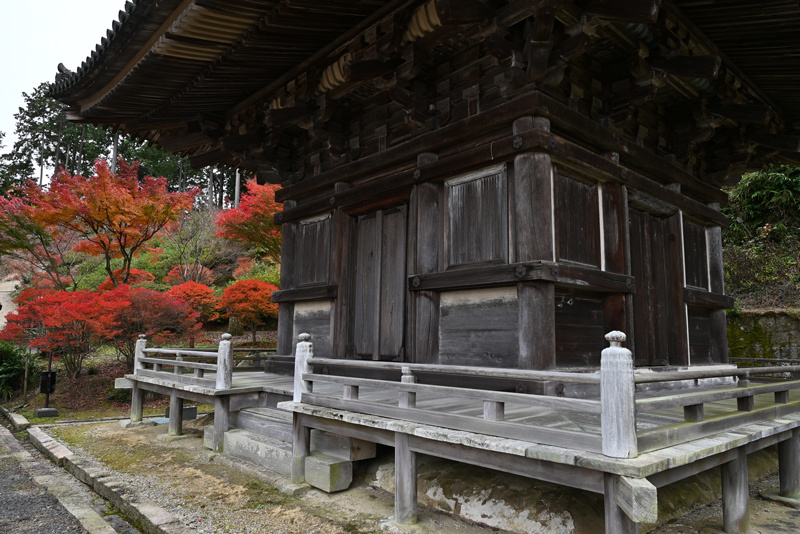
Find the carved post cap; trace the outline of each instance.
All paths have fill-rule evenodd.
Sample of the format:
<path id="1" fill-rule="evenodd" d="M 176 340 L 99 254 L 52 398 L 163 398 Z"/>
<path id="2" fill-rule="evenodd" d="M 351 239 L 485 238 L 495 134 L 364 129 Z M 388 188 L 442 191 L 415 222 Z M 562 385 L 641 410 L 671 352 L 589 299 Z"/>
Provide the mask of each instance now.
<path id="1" fill-rule="evenodd" d="M 626 334 L 620 331 L 611 331 L 604 336 L 606 340 L 610 343 L 612 347 L 619 346 L 626 341 Z"/>
<path id="2" fill-rule="evenodd" d="M 300 335 L 299 333 L 298 340 L 301 342 L 306 342 L 310 341 L 311 337 L 311 335 L 307 333 L 301 333 Z"/>
<path id="3" fill-rule="evenodd" d="M 233 336 L 229 333 L 225 333 L 220 337 L 224 340 L 230 340 L 232 337 Z"/>
<path id="4" fill-rule="evenodd" d="M 139 334 L 138 337 L 140 339 L 146 339 L 146 335 L 144 334 Z"/>

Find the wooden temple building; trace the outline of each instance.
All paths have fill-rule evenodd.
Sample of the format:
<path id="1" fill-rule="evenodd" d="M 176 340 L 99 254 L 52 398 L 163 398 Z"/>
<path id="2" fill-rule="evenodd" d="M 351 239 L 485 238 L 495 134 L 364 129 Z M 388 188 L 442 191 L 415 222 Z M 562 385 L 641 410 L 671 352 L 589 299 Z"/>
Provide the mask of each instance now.
<path id="1" fill-rule="evenodd" d="M 214 0 L 131 0 L 88 59 L 74 73 L 61 66 L 50 93 L 67 105 L 69 120 L 108 126 L 188 157 L 193 166 L 222 165 L 252 173 L 261 182 L 279 183 L 283 234 L 278 353 L 297 355 L 294 385 L 269 366 L 248 374 L 230 372 L 229 351 L 221 345 L 219 363 L 199 363 L 140 347 L 136 374 L 128 376 L 139 396 L 146 389 L 170 393 L 178 407 L 183 399 L 213 401 L 217 407 L 212 446 L 222 448 L 230 428 L 247 428 L 246 409 L 279 406 L 293 418 L 293 479 L 306 481 L 319 433 L 396 447 L 397 521 L 413 521 L 416 508 L 415 454 L 422 453 L 477 464 L 605 494 L 607 533 L 637 532 L 641 522 L 654 522 L 656 488 L 712 467 L 722 466 L 726 532 L 748 533 L 746 458 L 753 451 L 779 443 L 783 498 L 800 495 L 800 383 L 771 369 L 741 370 L 728 362 L 725 310 L 734 304 L 724 289 L 721 241 L 723 186 L 770 162 L 800 162 L 800 5 L 794 0 Z M 270 424 L 249 424 L 270 439 Z"/>

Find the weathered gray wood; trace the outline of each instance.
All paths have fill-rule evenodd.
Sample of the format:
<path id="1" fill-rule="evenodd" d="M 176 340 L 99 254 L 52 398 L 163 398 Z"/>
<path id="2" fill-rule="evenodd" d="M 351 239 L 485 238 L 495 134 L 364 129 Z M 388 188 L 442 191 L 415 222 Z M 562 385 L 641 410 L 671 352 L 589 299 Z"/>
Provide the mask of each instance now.
<path id="1" fill-rule="evenodd" d="M 170 398 L 169 412 L 168 435 L 173 436 L 178 436 L 182 435 L 183 409 L 183 399 L 175 395 L 171 395 Z"/>
<path id="2" fill-rule="evenodd" d="M 549 445 L 564 446 L 600 453 L 602 449 L 599 436 L 582 432 L 553 428 L 537 427 L 504 421 L 486 421 L 478 418 L 454 414 L 438 413 L 416 408 L 403 408 L 360 400 L 355 403 L 310 393 L 303 396 L 303 402 L 329 408 L 387 417 L 437 426 L 527 441 Z"/>
<path id="3" fill-rule="evenodd" d="M 639 534 L 640 530 L 639 525 L 626 515 L 617 502 L 619 490 L 619 476 L 607 473 L 604 476 L 604 498 L 605 520 L 605 532 L 608 534 Z"/>
<path id="4" fill-rule="evenodd" d="M 131 422 L 141 422 L 143 417 L 144 391 L 138 381 L 134 381 L 133 384 L 131 394 L 131 409 L 130 418 Z"/>
<path id="5" fill-rule="evenodd" d="M 142 357 L 140 360 L 140 364 L 157 364 L 163 368 L 165 366 L 171 366 L 175 369 L 185 368 L 192 369 L 199 369 L 213 371 L 217 371 L 217 366 L 214 364 L 209 364 L 197 362 L 185 361 L 161 358 Z M 174 375 L 179 373 L 173 371 Z M 213 357 L 217 357 L 216 353 Z M 139 368 L 144 370 L 144 367 Z"/>
<path id="6" fill-rule="evenodd" d="M 500 402 L 492 401 L 484 401 L 484 410 L 483 415 L 484 419 L 491 421 L 501 421 L 505 418 L 504 413 L 504 404 Z"/>
<path id="7" fill-rule="evenodd" d="M 338 285 L 334 284 L 329 284 L 325 285 L 317 285 L 285 290 L 274 291 L 271 296 L 271 300 L 278 303 L 310 300 L 331 299 L 338 297 Z"/>
<path id="8" fill-rule="evenodd" d="M 684 405 L 684 420 L 688 422 L 700 422 L 704 420 L 704 405 L 702 404 Z"/>
<path id="9" fill-rule="evenodd" d="M 507 454 L 499 454 L 494 451 L 489 451 L 463 445 L 431 440 L 410 435 L 410 448 L 416 452 L 429 455 L 527 477 L 601 494 L 603 493 L 603 473 L 596 470 L 584 467 L 566 464 L 562 464 L 530 458 L 523 459 L 518 456 Z"/>
<path id="10" fill-rule="evenodd" d="M 314 284 L 325 284 L 329 282 L 330 276 L 330 252 L 332 220 L 330 214 L 321 217 L 300 221 L 296 227 L 296 237 L 294 271 L 294 286 L 299 287 Z M 282 270 L 286 267 L 282 266 Z"/>
<path id="11" fill-rule="evenodd" d="M 215 452 L 223 452 L 224 442 L 224 435 L 229 429 L 229 396 L 220 396 L 214 398 L 214 420 L 212 438 L 212 450 Z"/>
<path id="12" fill-rule="evenodd" d="M 723 522 L 723 530 L 728 534 L 750 534 L 748 469 L 746 449 L 740 447 L 737 451 L 736 457 L 731 461 L 723 464 L 721 468 L 722 482 Z"/>
<path id="13" fill-rule="evenodd" d="M 359 397 L 359 386 L 355 385 L 345 385 L 343 391 L 343 400 L 357 400 Z"/>
<path id="14" fill-rule="evenodd" d="M 280 287 L 285 290 L 296 287 L 294 279 L 296 246 L 296 234 L 297 224 L 288 224 L 282 224 Z M 284 303 L 279 305 L 278 320 L 278 354 L 291 354 L 293 342 L 293 327 L 294 311 L 292 303 Z M 285 210 L 295 205 L 295 201 L 291 201 L 283 206 Z"/>
<path id="15" fill-rule="evenodd" d="M 414 524 L 417 520 L 417 475 L 416 454 L 409 449 L 409 435 L 397 431 L 395 435 L 395 522 L 402 524 Z"/>
<path id="16" fill-rule="evenodd" d="M 537 369 L 541 370 L 552 369 L 556 367 L 555 293 L 554 284 L 547 282 L 526 282 L 517 285 L 518 308 L 518 334 L 519 354 L 518 367 L 522 369 Z"/>
<path id="17" fill-rule="evenodd" d="M 401 408 L 412 408 L 416 407 L 416 393 L 412 391 L 407 391 L 401 390 L 399 394 L 399 399 L 398 406 Z M 415 379 L 409 367 L 403 367 L 402 372 L 401 383 L 405 385 L 415 383 Z"/>
<path id="18" fill-rule="evenodd" d="M 555 182 L 556 239 L 558 260 L 566 260 L 596 267 L 600 267 L 600 225 L 597 185 L 590 186 L 558 173 Z"/>
<path id="19" fill-rule="evenodd" d="M 565 398 L 533 394 L 496 391 L 433 385 L 429 384 L 411 384 L 369 379 L 355 378 L 332 375 L 305 374 L 302 379 L 323 383 L 343 384 L 346 388 L 371 387 L 384 390 L 388 389 L 433 394 L 441 398 L 450 398 L 454 397 L 499 403 L 517 403 L 540 407 L 544 407 L 591 414 L 601 414 L 601 405 L 599 401 L 589 399 Z M 358 399 L 357 395 L 352 400 Z"/>
<path id="20" fill-rule="evenodd" d="M 380 369 L 402 371 L 403 366 L 413 370 L 446 373 L 452 373 L 473 376 L 482 376 L 523 380 L 549 380 L 589 384 L 600 384 L 600 375 L 595 372 L 574 372 L 507 369 L 497 369 L 477 367 L 449 365 L 431 365 L 423 364 L 384 362 L 373 362 L 353 360 L 348 361 L 318 358 L 314 358 L 309 363 L 313 365 L 319 365 L 335 367 L 346 367 L 366 369 Z"/>
<path id="21" fill-rule="evenodd" d="M 754 399 L 752 395 L 748 395 L 737 398 L 737 409 L 740 411 L 753 411 L 755 407 Z"/>
<path id="22" fill-rule="evenodd" d="M 616 483 L 615 502 L 624 513 L 633 521 L 637 523 L 656 523 L 658 516 L 657 488 L 646 479 L 638 479 L 627 477 L 618 477 Z"/>
<path id="23" fill-rule="evenodd" d="M 413 190 L 409 210 L 409 245 L 412 249 L 409 259 L 410 267 L 408 272 L 416 274 L 428 274 L 439 270 L 440 244 L 443 233 L 440 214 L 440 197 L 443 193 L 441 184 L 426 183 L 417 185 Z M 410 341 L 408 345 L 412 349 L 407 353 L 416 363 L 438 363 L 439 307 L 440 294 L 436 291 L 414 291 L 409 294 L 410 325 L 409 332 Z"/>
<path id="24" fill-rule="evenodd" d="M 134 368 L 134 374 L 138 374 L 136 373 L 143 368 L 141 360 L 145 356 L 144 351 L 147 345 L 146 338 L 145 334 L 140 334 L 136 343 L 135 347 Z"/>
<path id="25" fill-rule="evenodd" d="M 209 357 L 214 358 L 217 356 L 217 352 L 198 350 L 191 351 L 183 349 L 157 348 L 148 348 L 142 350 L 145 356 L 148 354 L 169 354 L 174 355 L 181 354 L 196 357 Z"/>
<path id="26" fill-rule="evenodd" d="M 351 356 L 353 351 L 353 328 L 354 312 L 353 305 L 355 277 L 352 267 L 354 260 L 355 219 L 339 209 L 334 212 L 333 263 L 333 281 L 339 285 L 333 311 L 332 356 L 336 358 L 343 358 Z"/>
<path id="27" fill-rule="evenodd" d="M 601 419 L 603 454 L 617 458 L 632 458 L 638 456 L 636 429 L 635 389 L 632 356 L 629 350 L 620 345 L 625 341 L 625 335 L 621 332 L 615 331 L 605 335 L 611 346 L 602 351 L 601 362 L 601 392 L 602 412 Z"/>
<path id="28" fill-rule="evenodd" d="M 791 438 L 778 443 L 779 469 L 779 494 L 783 497 L 800 500 L 800 429 L 796 428 L 791 431 Z"/>
<path id="29" fill-rule="evenodd" d="M 311 373 L 311 368 L 307 360 L 313 357 L 314 352 L 313 345 L 310 341 L 311 336 L 308 333 L 300 334 L 296 349 L 294 378 L 293 397 L 293 402 L 302 402 L 302 395 L 312 391 L 312 383 L 303 379 L 304 375 Z"/>
<path id="30" fill-rule="evenodd" d="M 786 381 L 772 384 L 750 386 L 746 388 L 732 387 L 723 387 L 709 391 L 694 392 L 690 391 L 682 392 L 670 392 L 663 396 L 637 399 L 636 403 L 639 410 L 656 411 L 682 406 L 687 406 L 720 401 L 763 394 L 785 392 L 796 389 L 800 389 L 800 381 Z"/>
<path id="31" fill-rule="evenodd" d="M 310 427 L 304 425 L 303 416 L 295 412 L 293 415 L 293 437 L 292 444 L 293 458 L 291 472 L 292 484 L 300 484 L 305 482 L 305 463 L 306 459 L 310 454 Z"/>
<path id="32" fill-rule="evenodd" d="M 223 334 L 219 345 L 216 374 L 216 389 L 228 389 L 232 387 L 232 376 L 233 362 L 231 348 L 231 333 Z"/>

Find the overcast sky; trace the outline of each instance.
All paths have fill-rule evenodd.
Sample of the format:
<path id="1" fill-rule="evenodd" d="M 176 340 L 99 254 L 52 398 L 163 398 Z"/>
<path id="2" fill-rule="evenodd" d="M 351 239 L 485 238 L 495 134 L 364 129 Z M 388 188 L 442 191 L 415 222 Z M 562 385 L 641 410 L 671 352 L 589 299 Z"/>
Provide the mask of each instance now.
<path id="1" fill-rule="evenodd" d="M 53 82 L 60 62 L 74 72 L 100 41 L 125 4 L 125 0 L 0 0 L 0 42 L 2 49 L 0 56 L 0 131 L 5 132 L 4 151 L 8 151 L 13 144 L 15 124 L 13 116 L 23 104 L 22 92 L 29 93 L 42 82 Z"/>

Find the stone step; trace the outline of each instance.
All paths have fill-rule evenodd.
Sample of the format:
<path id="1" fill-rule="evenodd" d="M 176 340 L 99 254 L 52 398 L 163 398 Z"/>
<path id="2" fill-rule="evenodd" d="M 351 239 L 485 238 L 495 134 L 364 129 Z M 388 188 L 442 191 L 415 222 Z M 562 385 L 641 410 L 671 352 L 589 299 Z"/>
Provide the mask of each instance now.
<path id="1" fill-rule="evenodd" d="M 292 417 L 291 413 L 269 408 L 248 408 L 236 412 L 232 412 L 230 418 L 230 427 L 245 430 L 253 433 L 289 443 L 292 443 Z"/>
<path id="2" fill-rule="evenodd" d="M 291 443 L 260 434 L 241 429 L 233 429 L 224 434 L 224 454 L 246 460 L 263 467 L 267 468 L 285 476 L 291 476 L 292 456 L 292 448 Z"/>
<path id="3" fill-rule="evenodd" d="M 312 451 L 311 455 L 305 459 L 305 481 L 310 485 L 328 493 L 345 490 L 350 486 L 353 476 L 352 462 L 324 454 L 317 451 Z"/>

